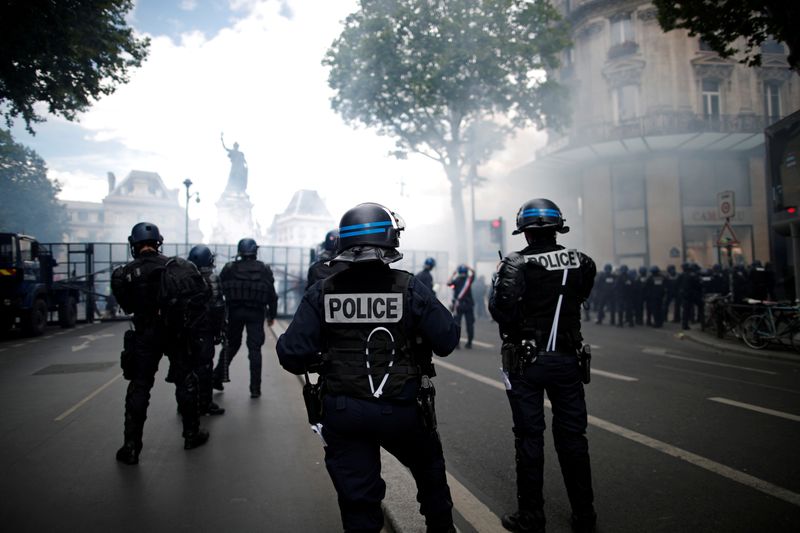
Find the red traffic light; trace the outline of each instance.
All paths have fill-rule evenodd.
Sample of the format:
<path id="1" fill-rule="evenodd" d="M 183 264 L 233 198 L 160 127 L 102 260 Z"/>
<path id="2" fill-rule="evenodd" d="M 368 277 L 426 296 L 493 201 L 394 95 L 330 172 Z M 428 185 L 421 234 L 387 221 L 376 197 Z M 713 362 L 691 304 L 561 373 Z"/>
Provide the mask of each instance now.
<path id="1" fill-rule="evenodd" d="M 790 214 L 794 214 L 797 212 L 797 208 L 793 206 L 792 207 L 788 207 L 786 208 L 786 212 Z"/>
<path id="2" fill-rule="evenodd" d="M 491 227 L 495 229 L 497 229 L 501 227 L 501 221 L 498 219 L 495 219 L 491 220 Z"/>

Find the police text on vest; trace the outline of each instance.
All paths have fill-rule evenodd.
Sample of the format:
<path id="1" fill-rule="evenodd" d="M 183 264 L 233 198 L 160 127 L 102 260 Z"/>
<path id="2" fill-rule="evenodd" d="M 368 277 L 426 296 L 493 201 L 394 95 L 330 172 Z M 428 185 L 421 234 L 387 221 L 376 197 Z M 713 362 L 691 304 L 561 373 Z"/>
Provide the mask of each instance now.
<path id="1" fill-rule="evenodd" d="M 525 262 L 533 262 L 551 271 L 556 270 L 562 270 L 580 268 L 580 260 L 578 250 L 570 249 L 572 250 L 560 250 L 532 255 L 524 255 Z"/>
<path id="2" fill-rule="evenodd" d="M 403 293 L 369 293 L 367 294 L 325 294 L 324 301 L 325 323 L 395 323 L 400 321 L 403 315 Z"/>

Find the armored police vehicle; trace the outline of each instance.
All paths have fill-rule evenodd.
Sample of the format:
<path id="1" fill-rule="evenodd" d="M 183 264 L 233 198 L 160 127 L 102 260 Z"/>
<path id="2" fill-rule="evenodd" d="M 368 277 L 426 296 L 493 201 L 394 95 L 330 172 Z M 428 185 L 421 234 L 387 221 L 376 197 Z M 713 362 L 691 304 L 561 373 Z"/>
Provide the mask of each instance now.
<path id="1" fill-rule="evenodd" d="M 57 264 L 48 250 L 40 245 L 34 237 L 13 233 L 0 233 L 0 333 L 16 325 L 20 326 L 26 335 L 42 335 L 51 312 L 57 313 L 58 323 L 63 327 L 73 327 L 77 319 L 78 290 L 61 284 L 53 279 L 53 268 Z"/>

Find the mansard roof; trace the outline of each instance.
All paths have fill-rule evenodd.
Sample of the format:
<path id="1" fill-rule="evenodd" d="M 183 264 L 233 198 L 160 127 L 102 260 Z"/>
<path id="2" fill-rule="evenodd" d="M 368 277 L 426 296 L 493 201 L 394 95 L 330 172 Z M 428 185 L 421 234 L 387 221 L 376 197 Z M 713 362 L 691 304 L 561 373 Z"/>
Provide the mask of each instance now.
<path id="1" fill-rule="evenodd" d="M 158 173 L 138 170 L 132 170 L 120 183 L 116 185 L 106 198 L 107 199 L 126 197 L 141 199 L 163 200 L 172 203 L 176 203 L 178 199 L 178 189 L 168 189 Z"/>
<path id="2" fill-rule="evenodd" d="M 305 190 L 296 191 L 286 209 L 280 217 L 301 216 L 310 216 L 328 218 L 333 218 L 316 190 Z"/>

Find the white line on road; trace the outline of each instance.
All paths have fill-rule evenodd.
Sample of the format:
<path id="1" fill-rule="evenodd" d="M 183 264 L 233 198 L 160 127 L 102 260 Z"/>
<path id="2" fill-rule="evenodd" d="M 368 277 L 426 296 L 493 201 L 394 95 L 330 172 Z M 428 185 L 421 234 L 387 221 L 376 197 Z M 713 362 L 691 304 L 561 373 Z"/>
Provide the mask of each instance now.
<path id="1" fill-rule="evenodd" d="M 490 349 L 496 347 L 494 346 L 496 345 L 480 341 L 474 340 L 473 339 L 472 344 L 473 344 L 480 347 L 488 348 Z M 464 343 L 468 342 L 468 338 L 463 337 L 459 340 Z"/>
<path id="2" fill-rule="evenodd" d="M 770 371 L 737 365 L 710 361 L 667 353 L 666 349 L 662 348 L 656 348 L 646 347 L 641 351 L 645 353 L 678 360 L 682 360 L 716 366 L 734 368 L 754 372 L 770 375 L 777 375 L 777 372 Z"/>
<path id="3" fill-rule="evenodd" d="M 773 390 L 777 390 L 794 394 L 800 394 L 800 390 L 796 390 L 782 387 L 761 384 L 759 383 L 740 379 L 724 377 L 714 374 L 665 365 L 660 365 L 656 364 L 655 367 L 660 368 L 696 375 L 706 376 L 714 379 L 740 383 Z"/>
<path id="4" fill-rule="evenodd" d="M 594 375 L 598 375 L 609 378 L 629 382 L 633 382 L 638 381 L 638 378 L 628 376 L 601 370 L 592 368 L 590 372 Z"/>
<path id="5" fill-rule="evenodd" d="M 12 345 L 13 348 L 17 348 L 20 347 L 24 345 L 24 343 L 20 343 Z"/>
<path id="6" fill-rule="evenodd" d="M 496 515 L 482 502 L 477 498 L 464 486 L 454 477 L 448 472 L 446 472 L 447 481 L 450 489 L 454 507 L 460 513 L 463 518 L 473 526 L 476 531 L 492 533 L 501 533 L 505 531 L 500 522 L 500 518 Z"/>
<path id="7" fill-rule="evenodd" d="M 86 397 L 70 408 L 55 418 L 54 421 L 60 421 L 67 417 L 93 398 L 120 378 L 124 374 L 120 373 L 94 391 Z"/>
<path id="8" fill-rule="evenodd" d="M 599 418 L 589 415 L 588 420 L 590 424 L 625 438 L 679 459 L 749 487 L 797 506 L 800 506 L 800 494 L 794 492 L 748 474 L 739 471 L 706 458 Z M 478 381 L 488 384 L 500 390 L 505 391 L 505 387 L 500 381 L 492 380 L 446 362 L 445 367 L 469 377 L 479 376 Z M 545 400 L 545 406 L 551 407 L 550 401 Z M 440 365 L 443 361 L 437 361 Z"/>
<path id="9" fill-rule="evenodd" d="M 718 397 L 710 397 L 709 400 L 720 403 L 726 404 L 761 413 L 783 418 L 794 421 L 800 422 L 800 416 L 754 405 Z"/>

